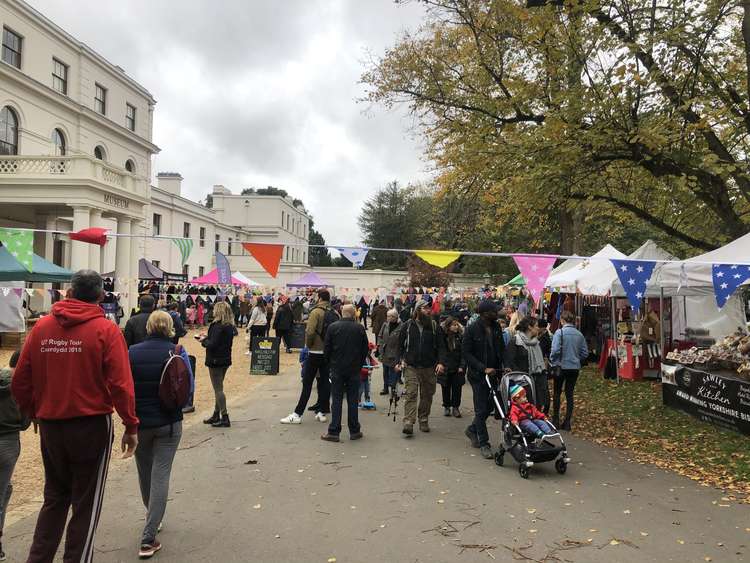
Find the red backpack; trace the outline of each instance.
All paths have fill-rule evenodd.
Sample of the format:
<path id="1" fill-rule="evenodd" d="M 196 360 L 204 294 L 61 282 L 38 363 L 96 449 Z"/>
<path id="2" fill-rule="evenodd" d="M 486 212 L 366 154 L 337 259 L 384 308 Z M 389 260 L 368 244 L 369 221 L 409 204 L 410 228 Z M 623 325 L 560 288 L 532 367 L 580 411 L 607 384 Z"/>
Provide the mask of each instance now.
<path id="1" fill-rule="evenodd" d="M 174 411 L 183 408 L 188 402 L 191 388 L 190 373 L 181 355 L 182 351 L 182 345 L 176 345 L 174 352 L 170 352 L 163 368 L 159 386 L 159 396 L 162 407 L 168 411 Z"/>

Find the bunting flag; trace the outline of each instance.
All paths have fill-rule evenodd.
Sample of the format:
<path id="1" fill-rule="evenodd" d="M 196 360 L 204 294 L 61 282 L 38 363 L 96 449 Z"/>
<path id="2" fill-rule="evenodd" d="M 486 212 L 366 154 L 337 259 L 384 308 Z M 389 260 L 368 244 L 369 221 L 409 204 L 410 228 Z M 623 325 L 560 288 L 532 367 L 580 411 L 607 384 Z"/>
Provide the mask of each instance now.
<path id="1" fill-rule="evenodd" d="M 654 261 L 634 260 L 625 260 L 611 259 L 627 297 L 634 311 L 638 311 L 642 300 L 646 293 L 646 286 L 653 272 L 656 263 Z"/>
<path id="2" fill-rule="evenodd" d="M 252 243 L 242 243 L 242 247 L 249 252 L 252 256 L 264 269 L 271 277 L 276 278 L 278 273 L 279 267 L 284 250 L 284 245 L 276 244 Z"/>
<path id="3" fill-rule="evenodd" d="M 225 255 L 218 251 L 215 251 L 215 260 L 217 268 L 218 284 L 231 284 L 231 271 L 230 266 L 228 260 Z"/>
<path id="4" fill-rule="evenodd" d="M 29 272 L 33 272 L 33 231 L 8 228 L 0 228 L 0 241 L 7 249 L 10 254 Z"/>
<path id="5" fill-rule="evenodd" d="M 513 258 L 519 270 L 526 282 L 526 287 L 535 303 L 537 304 L 545 286 L 547 280 L 557 258 L 556 256 L 514 255 Z"/>
<path id="6" fill-rule="evenodd" d="M 716 302 L 719 309 L 723 308 L 726 303 L 740 285 L 750 277 L 750 266 L 744 266 L 728 264 L 712 264 L 712 277 L 714 290 L 716 298 Z"/>
<path id="7" fill-rule="evenodd" d="M 100 246 L 104 246 L 107 241 L 107 233 L 111 230 L 104 228 L 95 227 L 93 228 L 84 229 L 77 232 L 72 232 L 68 235 L 70 239 L 86 243 L 99 245 Z"/>
<path id="8" fill-rule="evenodd" d="M 181 264 L 186 264 L 191 253 L 193 247 L 193 243 L 192 239 L 184 238 L 179 239 L 172 239 L 173 241 L 180 251 L 181 255 Z"/>
<path id="9" fill-rule="evenodd" d="M 430 265 L 440 268 L 444 268 L 446 267 L 455 261 L 460 257 L 461 253 L 456 251 L 417 250 L 415 254 Z"/>
<path id="10" fill-rule="evenodd" d="M 368 249 L 363 248 L 345 247 L 337 247 L 336 250 L 341 253 L 344 257 L 357 267 L 363 267 L 365 259 L 368 253 Z"/>

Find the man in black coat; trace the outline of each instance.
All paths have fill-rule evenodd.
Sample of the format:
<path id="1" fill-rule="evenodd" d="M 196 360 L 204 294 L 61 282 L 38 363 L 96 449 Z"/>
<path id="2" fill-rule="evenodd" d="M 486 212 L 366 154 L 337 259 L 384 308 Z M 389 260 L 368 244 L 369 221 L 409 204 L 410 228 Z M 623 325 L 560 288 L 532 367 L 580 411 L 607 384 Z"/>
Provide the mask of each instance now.
<path id="1" fill-rule="evenodd" d="M 493 454 L 489 440 L 486 421 L 492 409 L 490 389 L 484 376 L 488 376 L 495 387 L 503 371 L 503 360 L 505 348 L 502 332 L 497 322 L 498 313 L 496 304 L 489 300 L 482 300 L 475 311 L 481 316 L 466 329 L 463 341 L 463 353 L 467 368 L 467 378 L 472 387 L 475 416 L 472 423 L 465 432 L 474 447 L 480 448 L 481 455 L 486 459 L 493 459 Z"/>
<path id="2" fill-rule="evenodd" d="M 360 381 L 360 372 L 366 361 L 369 350 L 369 343 L 365 328 L 356 322 L 355 308 L 352 304 L 342 306 L 342 319 L 330 325 L 326 332 L 324 347 L 325 360 L 329 365 L 332 401 L 331 408 L 331 420 L 327 434 L 320 437 L 325 441 L 338 442 L 341 429 L 343 395 L 346 394 L 347 402 L 348 427 L 351 440 L 357 440 L 363 437 L 358 419 L 358 401 Z"/>
<path id="3" fill-rule="evenodd" d="M 273 323 L 273 328 L 277 337 L 283 340 L 287 353 L 292 353 L 291 349 L 290 332 L 293 326 L 294 316 L 287 297 L 282 295 L 280 298 L 281 303 L 276 311 Z"/>
<path id="4" fill-rule="evenodd" d="M 145 340 L 147 336 L 146 327 L 147 322 L 150 315 L 154 310 L 155 306 L 155 300 L 152 294 L 145 294 L 140 297 L 139 302 L 139 312 L 131 316 L 127 322 L 124 331 L 125 340 L 128 348 Z"/>

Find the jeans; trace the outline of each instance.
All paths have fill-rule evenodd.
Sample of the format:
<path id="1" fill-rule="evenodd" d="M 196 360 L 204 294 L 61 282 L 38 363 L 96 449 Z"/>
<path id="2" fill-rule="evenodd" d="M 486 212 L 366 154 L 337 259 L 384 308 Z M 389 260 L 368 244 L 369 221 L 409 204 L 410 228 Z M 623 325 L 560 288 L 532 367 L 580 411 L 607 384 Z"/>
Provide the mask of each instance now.
<path id="1" fill-rule="evenodd" d="M 338 436 L 341 431 L 341 427 L 343 404 L 343 399 L 346 395 L 347 403 L 347 422 L 350 435 L 359 432 L 361 428 L 358 419 L 358 398 L 360 386 L 360 375 L 358 369 L 355 373 L 341 375 L 333 374 L 331 378 L 331 420 L 328 430 L 328 434 Z"/>
<path id="2" fill-rule="evenodd" d="M 519 422 L 520 428 L 526 433 L 539 437 L 545 434 L 549 434 L 553 433 L 553 429 L 545 420 L 537 419 L 533 420 L 525 419 Z"/>
<path id="3" fill-rule="evenodd" d="M 555 421 L 559 420 L 561 404 L 560 403 L 562 391 L 564 386 L 566 402 L 566 410 L 564 424 L 570 424 L 572 417 L 574 406 L 574 390 L 579 374 L 579 370 L 561 370 L 559 377 L 555 378 L 554 383 L 553 411 Z"/>
<path id="4" fill-rule="evenodd" d="M 215 396 L 215 403 L 214 414 L 219 415 L 227 415 L 226 398 L 223 388 L 223 382 L 229 366 L 224 366 L 222 367 L 209 367 L 209 371 L 211 382 Z"/>
<path id="5" fill-rule="evenodd" d="M 1 539 L 4 525 L 6 511 L 12 494 L 13 488 L 11 482 L 12 475 L 17 461 L 20 454 L 20 433 L 16 431 L 4 434 L 0 434 L 0 537 Z"/>
<path id="6" fill-rule="evenodd" d="M 483 378 L 477 381 L 469 379 L 473 393 L 473 403 L 475 415 L 471 425 L 468 427 L 468 431 L 476 435 L 481 447 L 490 445 L 489 436 L 487 428 L 486 421 L 492 409 L 492 401 L 490 389 Z"/>
<path id="7" fill-rule="evenodd" d="M 323 354 L 316 354 L 310 353 L 303 366 L 302 375 L 302 391 L 297 405 L 294 412 L 299 416 L 303 415 L 311 394 L 313 383 L 319 371 L 318 385 L 317 387 L 318 393 L 318 412 L 325 414 L 330 413 L 330 404 L 331 384 L 329 378 L 329 368 L 327 363 Z"/>
<path id="8" fill-rule="evenodd" d="M 545 414 L 549 412 L 549 396 L 548 377 L 545 371 L 544 373 L 532 375 L 535 391 L 535 400 L 534 402 L 538 409 L 545 413 Z"/>
<path id="9" fill-rule="evenodd" d="M 442 402 L 444 408 L 456 408 L 460 407 L 462 394 L 462 387 L 465 383 L 465 379 L 464 375 L 457 372 L 452 373 L 447 373 L 445 376 L 445 383 L 441 383 L 442 393 Z"/>
<path id="10" fill-rule="evenodd" d="M 434 367 L 422 368 L 415 368 L 408 366 L 404 369 L 404 380 L 406 393 L 404 399 L 404 423 L 414 424 L 417 419 L 422 423 L 428 422 L 430 412 L 433 399 L 436 389 L 436 378 Z"/>
<path id="11" fill-rule="evenodd" d="M 398 381 L 400 376 L 394 367 L 388 366 L 383 363 L 383 368 L 384 390 L 388 391 L 391 388 L 395 387 Z"/>
<path id="12" fill-rule="evenodd" d="M 358 390 L 359 397 L 359 401 L 362 402 L 363 395 L 366 402 L 370 402 L 371 397 L 370 396 L 370 378 L 369 376 L 364 380 L 360 380 L 359 391 Z"/>
<path id="13" fill-rule="evenodd" d="M 172 464 L 181 439 L 182 431 L 182 421 L 173 424 L 154 428 L 140 429 L 138 433 L 139 442 L 135 453 L 135 457 L 142 500 L 147 510 L 146 522 L 142 535 L 141 544 L 150 544 L 155 540 L 158 527 L 162 521 L 166 510 Z"/>

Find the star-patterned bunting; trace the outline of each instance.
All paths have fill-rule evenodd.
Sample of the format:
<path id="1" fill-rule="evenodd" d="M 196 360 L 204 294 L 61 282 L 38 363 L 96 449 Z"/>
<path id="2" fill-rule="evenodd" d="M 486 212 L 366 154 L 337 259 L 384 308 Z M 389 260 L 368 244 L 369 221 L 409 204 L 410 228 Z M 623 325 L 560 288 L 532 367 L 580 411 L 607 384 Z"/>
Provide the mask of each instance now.
<path id="1" fill-rule="evenodd" d="M 750 276 L 750 266 L 729 264 L 712 264 L 712 277 L 717 306 L 722 309 L 726 303 L 739 286 L 743 284 Z"/>
<path id="2" fill-rule="evenodd" d="M 557 258 L 553 256 L 519 255 L 513 256 L 515 262 L 526 282 L 526 287 L 533 299 L 537 304 L 546 282 Z"/>
<path id="3" fill-rule="evenodd" d="M 635 260 L 626 260 L 612 259 L 611 261 L 617 272 L 620 281 L 625 291 L 627 297 L 632 307 L 635 311 L 639 310 L 642 300 L 646 293 L 646 287 L 655 267 L 655 262 L 651 261 Z"/>
<path id="4" fill-rule="evenodd" d="M 33 231 L 7 228 L 0 228 L 0 241 L 7 249 L 10 254 L 29 272 L 33 272 Z"/>

